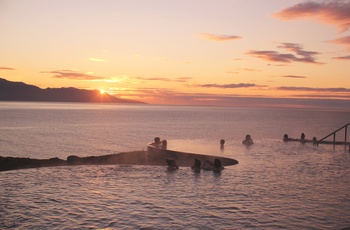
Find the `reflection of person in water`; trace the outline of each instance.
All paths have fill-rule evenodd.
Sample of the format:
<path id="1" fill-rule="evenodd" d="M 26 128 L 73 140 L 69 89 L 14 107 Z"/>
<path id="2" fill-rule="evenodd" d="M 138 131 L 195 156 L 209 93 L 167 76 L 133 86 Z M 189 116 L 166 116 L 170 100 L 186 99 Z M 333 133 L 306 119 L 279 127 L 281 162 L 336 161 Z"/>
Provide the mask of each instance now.
<path id="1" fill-rule="evenodd" d="M 222 139 L 220 141 L 220 151 L 223 152 L 224 151 L 224 147 L 225 141 L 226 140 Z"/>
<path id="2" fill-rule="evenodd" d="M 170 171 L 179 169 L 179 168 L 176 163 L 176 161 L 172 158 L 167 158 L 166 161 L 168 165 L 167 169 Z"/>
<path id="3" fill-rule="evenodd" d="M 215 172 L 219 172 L 225 168 L 223 167 L 222 166 L 221 160 L 216 158 L 214 161 L 214 165 L 213 170 Z"/>
<path id="4" fill-rule="evenodd" d="M 201 168 L 201 161 L 197 159 L 195 159 L 194 164 L 191 168 L 196 172 L 200 172 Z"/>
<path id="5" fill-rule="evenodd" d="M 242 141 L 242 145 L 243 144 L 247 146 L 251 146 L 250 145 L 254 144 L 252 138 L 251 140 L 251 136 L 249 134 L 247 135 L 246 136 L 245 140 Z"/>
<path id="6" fill-rule="evenodd" d="M 301 142 L 304 143 L 306 142 L 305 138 L 305 134 L 303 133 L 301 133 Z"/>

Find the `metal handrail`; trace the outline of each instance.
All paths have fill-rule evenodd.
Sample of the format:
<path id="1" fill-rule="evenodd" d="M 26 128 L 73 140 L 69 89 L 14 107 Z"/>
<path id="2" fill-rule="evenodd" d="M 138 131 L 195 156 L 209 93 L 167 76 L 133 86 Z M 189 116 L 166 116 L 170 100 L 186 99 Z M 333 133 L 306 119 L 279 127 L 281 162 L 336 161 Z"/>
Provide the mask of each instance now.
<path id="1" fill-rule="evenodd" d="M 345 128 L 345 136 L 344 145 L 348 144 L 347 143 L 347 128 L 350 124 L 350 123 L 349 123 L 345 125 L 333 132 L 328 135 L 317 141 L 317 145 L 327 138 L 333 135 L 333 145 L 335 145 L 336 139 L 335 141 L 336 133 L 339 131 Z"/>

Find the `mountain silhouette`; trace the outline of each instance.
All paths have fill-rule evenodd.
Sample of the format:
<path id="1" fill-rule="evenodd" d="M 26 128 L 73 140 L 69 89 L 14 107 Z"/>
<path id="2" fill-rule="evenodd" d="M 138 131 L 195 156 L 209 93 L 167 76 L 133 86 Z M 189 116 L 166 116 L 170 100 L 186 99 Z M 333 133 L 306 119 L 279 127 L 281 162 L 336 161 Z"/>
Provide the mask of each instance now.
<path id="1" fill-rule="evenodd" d="M 33 85 L 29 85 L 22 82 L 12 82 L 2 78 L 0 78 L 0 101 L 35 101 L 58 102 L 83 102 L 124 103 L 139 103 L 146 104 L 143 102 L 137 101 L 117 98 L 107 93 L 101 94 L 99 90 L 89 90 L 79 89 L 71 87 L 67 88 L 52 88 L 42 89 L 38 87 Z"/>

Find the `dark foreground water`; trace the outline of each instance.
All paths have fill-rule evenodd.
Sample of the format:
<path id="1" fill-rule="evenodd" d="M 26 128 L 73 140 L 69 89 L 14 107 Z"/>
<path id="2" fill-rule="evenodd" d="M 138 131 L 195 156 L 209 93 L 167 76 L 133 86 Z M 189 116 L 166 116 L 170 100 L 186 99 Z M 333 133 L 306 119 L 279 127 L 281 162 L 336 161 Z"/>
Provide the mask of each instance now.
<path id="1" fill-rule="evenodd" d="M 235 158 L 239 161 L 238 165 L 227 167 L 219 174 L 203 171 L 195 174 L 190 168 L 182 168 L 174 172 L 169 172 L 163 167 L 115 165 L 109 166 L 77 166 L 44 168 L 0 172 L 0 229 L 216 229 L 341 229 L 350 226 L 350 152 L 342 146 L 314 145 L 297 143 L 285 143 L 280 140 L 284 133 L 297 137 L 304 131 L 308 138 L 323 136 L 349 122 L 350 113 L 325 111 L 279 110 L 190 107 L 119 106 L 79 104 L 6 103 L 0 105 L 0 155 L 39 158 L 59 157 L 64 158 L 69 155 L 100 155 L 146 148 L 145 144 L 157 136 L 167 140 L 171 148 Z M 255 142 L 249 149 L 240 144 L 246 133 L 251 134 Z M 218 144 L 221 137 L 226 140 L 225 150 L 221 152 Z M 344 133 L 338 137 L 344 138 Z"/>

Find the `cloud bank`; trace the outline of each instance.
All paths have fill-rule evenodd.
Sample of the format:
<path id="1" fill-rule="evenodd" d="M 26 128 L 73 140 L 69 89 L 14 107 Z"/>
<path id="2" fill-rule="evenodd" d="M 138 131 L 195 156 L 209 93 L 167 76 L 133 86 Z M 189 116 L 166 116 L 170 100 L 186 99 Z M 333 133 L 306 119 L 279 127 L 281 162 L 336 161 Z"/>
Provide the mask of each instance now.
<path id="1" fill-rule="evenodd" d="M 205 84 L 193 85 L 196 87 L 213 88 L 221 88 L 228 89 L 243 88 L 247 88 L 254 87 L 258 86 L 256 84 L 248 83 L 239 83 L 237 84 Z"/>
<path id="2" fill-rule="evenodd" d="M 182 77 L 173 79 L 169 78 L 151 78 L 137 77 L 136 79 L 140 80 L 151 81 L 155 81 L 172 82 L 189 82 L 187 81 L 193 78 L 186 77 Z"/>
<path id="3" fill-rule="evenodd" d="M 320 92 L 328 92 L 345 93 L 349 93 L 350 91 L 350 89 L 348 88 L 322 88 L 304 87 L 286 86 L 276 87 L 277 90 L 297 91 L 303 91 Z"/>
<path id="4" fill-rule="evenodd" d="M 297 108 L 330 109 L 349 110 L 350 106 L 350 100 L 343 100 L 347 97 L 341 99 L 317 98 L 299 98 L 273 98 L 256 95 L 250 97 L 239 95 L 221 95 L 205 93 L 187 93 L 169 89 L 148 88 L 146 89 L 141 89 L 124 92 L 118 92 L 117 96 L 124 98 L 130 98 L 128 97 L 153 104 L 197 105 L 208 106 L 228 106 L 239 107 L 262 108 Z"/>
<path id="5" fill-rule="evenodd" d="M 320 62 L 317 62 L 315 56 L 319 54 L 318 52 L 310 51 L 303 50 L 302 46 L 300 44 L 290 43 L 281 43 L 281 45 L 277 46 L 277 48 L 281 48 L 292 52 L 294 53 L 280 53 L 276 51 L 262 51 L 252 50 L 246 53 L 247 54 L 267 61 L 278 62 L 287 63 L 298 62 L 316 64 L 324 64 Z"/>
<path id="6" fill-rule="evenodd" d="M 102 77 L 91 75 L 88 73 L 81 73 L 69 70 L 55 70 L 57 71 L 41 72 L 44 73 L 48 73 L 53 74 L 53 78 L 65 79 L 78 80 L 100 80 L 105 79 Z"/>
<path id="7" fill-rule="evenodd" d="M 308 18 L 336 26 L 340 32 L 344 32 L 350 29 L 350 1 L 346 0 L 330 0 L 328 1 L 309 1 L 297 4 L 293 6 L 284 9 L 274 14 L 274 16 L 280 19 L 285 20 L 290 20 L 304 18 Z"/>

